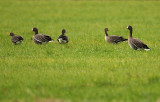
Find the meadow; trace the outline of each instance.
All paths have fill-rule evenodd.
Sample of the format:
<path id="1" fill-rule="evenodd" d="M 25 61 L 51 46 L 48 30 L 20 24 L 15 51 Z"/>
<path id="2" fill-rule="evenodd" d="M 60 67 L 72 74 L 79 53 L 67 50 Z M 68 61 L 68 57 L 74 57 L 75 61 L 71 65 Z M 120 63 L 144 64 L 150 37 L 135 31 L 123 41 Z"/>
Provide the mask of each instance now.
<path id="1" fill-rule="evenodd" d="M 88 1 L 82 1 L 58 0 L 60 1 L 50 0 L 0 0 L 0 102 L 159 102 L 160 100 L 160 22 L 160 1 Z M 135 51 L 129 47 L 128 42 L 124 42 L 116 45 L 106 43 L 104 39 L 105 34 L 103 29 L 107 27 L 109 30 L 109 35 L 121 35 L 128 39 L 129 31 L 125 28 L 130 24 L 133 28 L 133 37 L 138 38 L 147 44 L 152 49 L 149 51 Z M 39 33 L 43 33 L 51 36 L 54 40 L 54 42 L 43 45 L 37 45 L 30 39 L 34 34 L 32 30 L 33 26 L 39 28 Z M 10 40 L 11 38 L 8 34 L 13 31 L 16 35 L 20 35 L 24 38 L 24 42 L 20 45 L 13 45 Z M 69 44 L 58 44 L 57 39 L 64 27 L 67 32 L 66 34 L 69 38 Z"/>

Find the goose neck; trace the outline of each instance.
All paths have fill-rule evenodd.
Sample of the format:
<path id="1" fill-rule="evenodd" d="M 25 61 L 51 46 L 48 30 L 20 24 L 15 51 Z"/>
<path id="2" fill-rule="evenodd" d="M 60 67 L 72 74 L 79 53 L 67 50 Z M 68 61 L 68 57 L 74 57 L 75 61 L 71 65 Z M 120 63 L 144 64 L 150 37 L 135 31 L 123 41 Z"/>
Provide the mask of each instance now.
<path id="1" fill-rule="evenodd" d="M 128 36 L 132 37 L 132 29 L 130 29 L 130 35 Z"/>
<path id="2" fill-rule="evenodd" d="M 38 31 L 35 31 L 35 35 L 38 34 Z"/>
<path id="3" fill-rule="evenodd" d="M 108 32 L 106 30 L 105 32 L 106 36 L 108 36 Z"/>

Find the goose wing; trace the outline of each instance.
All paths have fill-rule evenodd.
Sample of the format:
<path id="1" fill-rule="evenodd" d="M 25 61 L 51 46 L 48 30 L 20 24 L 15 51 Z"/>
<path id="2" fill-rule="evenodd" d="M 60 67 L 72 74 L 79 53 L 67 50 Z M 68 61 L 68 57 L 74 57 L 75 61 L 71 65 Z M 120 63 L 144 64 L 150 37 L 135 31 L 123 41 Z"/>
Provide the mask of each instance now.
<path id="1" fill-rule="evenodd" d="M 40 43 L 47 42 L 47 41 L 44 36 L 43 34 L 38 34 L 33 36 L 33 40 Z"/>
<path id="2" fill-rule="evenodd" d="M 111 41 L 116 43 L 124 41 L 124 40 L 123 36 L 119 36 L 111 35 L 113 36 L 109 36 L 109 38 Z"/>
<path id="3" fill-rule="evenodd" d="M 13 36 L 11 40 L 13 43 L 17 43 L 17 42 L 21 41 L 19 37 L 17 36 Z"/>
<path id="4" fill-rule="evenodd" d="M 53 40 L 50 36 L 43 34 L 41 34 L 46 40 L 48 42 Z"/>
<path id="5" fill-rule="evenodd" d="M 134 38 L 133 38 L 131 42 L 137 49 L 149 49 L 149 47 L 144 43 L 138 39 Z"/>
<path id="6" fill-rule="evenodd" d="M 22 36 L 21 38 L 21 36 L 17 35 L 18 40 L 20 41 L 24 40 Z"/>

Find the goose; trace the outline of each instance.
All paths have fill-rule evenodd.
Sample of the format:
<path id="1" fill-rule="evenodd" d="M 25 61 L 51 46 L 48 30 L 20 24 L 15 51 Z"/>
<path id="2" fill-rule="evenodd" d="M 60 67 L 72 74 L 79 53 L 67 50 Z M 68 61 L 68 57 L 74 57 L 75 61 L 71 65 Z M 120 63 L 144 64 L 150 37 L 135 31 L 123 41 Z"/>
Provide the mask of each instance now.
<path id="1" fill-rule="evenodd" d="M 129 46 L 135 50 L 150 50 L 150 48 L 144 43 L 138 39 L 132 37 L 132 26 L 127 26 L 126 30 L 127 29 L 130 30 L 130 33 L 128 38 L 128 42 Z"/>
<path id="2" fill-rule="evenodd" d="M 60 44 L 67 43 L 69 42 L 68 37 L 65 35 L 64 35 L 66 32 L 65 28 L 64 30 L 63 28 L 62 33 L 58 38 L 57 40 Z"/>
<path id="3" fill-rule="evenodd" d="M 106 42 L 116 44 L 120 42 L 125 42 L 123 41 L 129 40 L 122 37 L 124 36 L 119 36 L 113 35 L 109 36 L 107 32 L 109 31 L 108 28 L 105 28 L 105 35 L 106 33 L 105 38 Z"/>
<path id="4" fill-rule="evenodd" d="M 38 34 L 38 30 L 35 26 L 32 30 L 35 34 L 32 38 L 36 44 L 42 44 L 46 43 L 51 42 L 53 41 L 51 37 L 47 35 L 43 34 Z"/>
<path id="5" fill-rule="evenodd" d="M 11 36 L 12 36 L 11 41 L 14 45 L 16 45 L 22 43 L 23 39 L 24 40 L 20 35 L 16 35 L 12 32 L 8 35 Z"/>

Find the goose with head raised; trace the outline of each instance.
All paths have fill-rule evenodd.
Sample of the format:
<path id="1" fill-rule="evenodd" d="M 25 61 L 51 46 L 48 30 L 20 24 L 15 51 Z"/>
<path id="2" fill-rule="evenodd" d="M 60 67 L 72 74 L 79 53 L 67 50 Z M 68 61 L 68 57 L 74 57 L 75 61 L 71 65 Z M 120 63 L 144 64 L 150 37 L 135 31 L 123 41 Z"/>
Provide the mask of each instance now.
<path id="1" fill-rule="evenodd" d="M 106 33 L 105 38 L 106 42 L 116 44 L 120 42 L 123 42 L 127 40 L 128 39 L 123 38 L 123 36 L 119 36 L 113 35 L 109 36 L 108 33 L 109 29 L 108 31 L 108 28 L 105 28 L 105 35 Z"/>
<path id="2" fill-rule="evenodd" d="M 129 46 L 135 50 L 150 50 L 150 48 L 144 43 L 138 39 L 132 37 L 132 26 L 128 26 L 127 28 L 130 32 L 128 39 L 128 42 Z"/>
<path id="3" fill-rule="evenodd" d="M 57 40 L 60 44 L 67 43 L 69 42 L 68 37 L 65 35 L 64 35 L 66 32 L 65 28 L 64 30 L 63 28 L 62 33 L 58 38 Z"/>
<path id="4" fill-rule="evenodd" d="M 50 42 L 54 41 L 53 40 L 50 36 L 43 34 L 38 34 L 38 30 L 35 26 L 32 30 L 35 34 L 32 38 L 36 44 L 42 44 Z"/>

